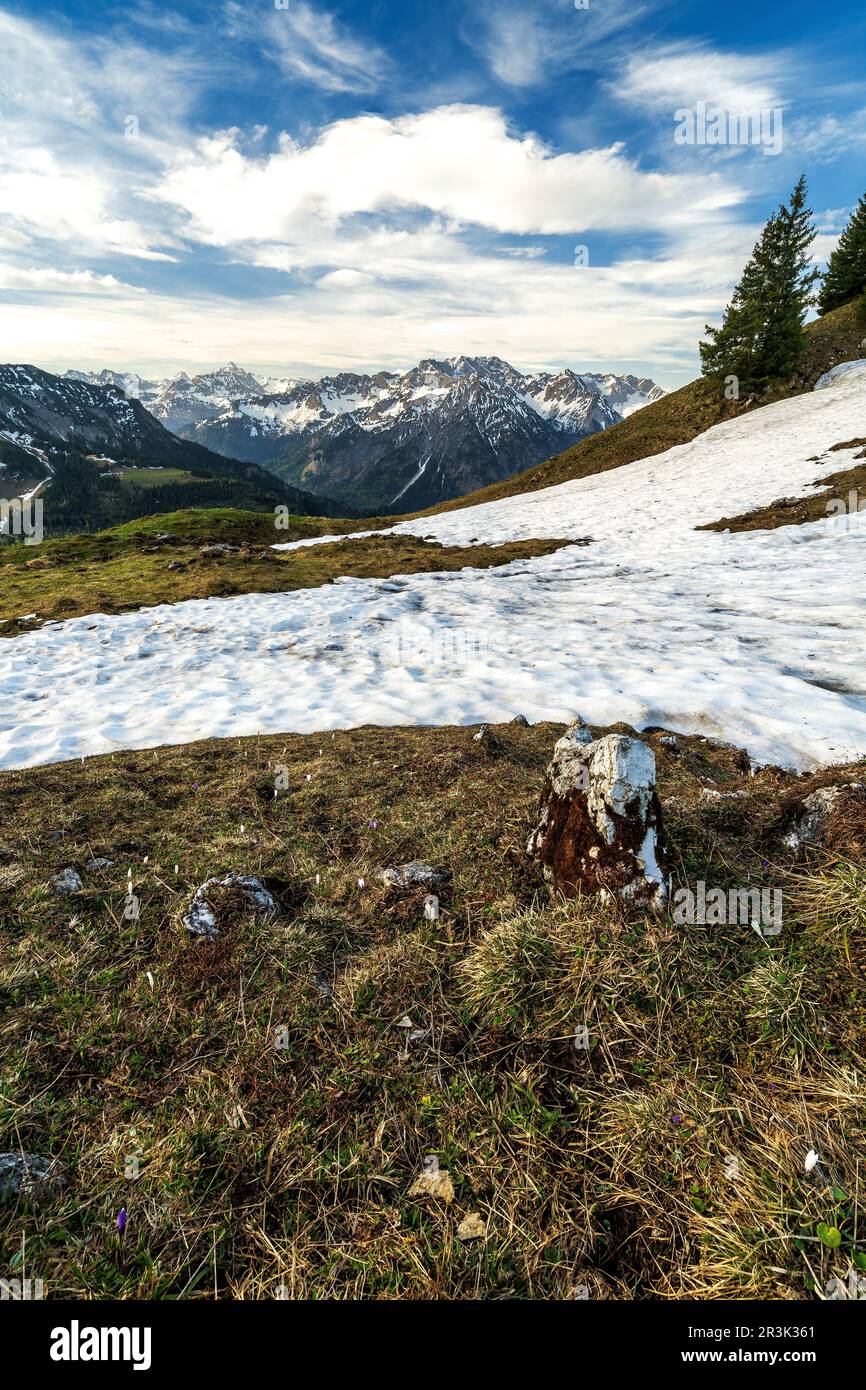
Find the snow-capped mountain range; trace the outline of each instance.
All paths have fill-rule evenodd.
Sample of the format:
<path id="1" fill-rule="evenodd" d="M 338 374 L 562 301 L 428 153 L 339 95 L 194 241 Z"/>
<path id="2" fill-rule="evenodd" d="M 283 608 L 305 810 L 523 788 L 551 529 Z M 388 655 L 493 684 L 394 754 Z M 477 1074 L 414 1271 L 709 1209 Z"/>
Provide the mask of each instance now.
<path id="1" fill-rule="evenodd" d="M 341 373 L 314 381 L 256 376 L 233 363 L 211 373 L 190 377 L 185 372 L 165 381 L 148 381 L 133 373 L 72 371 L 67 376 L 94 384 L 115 386 L 137 399 L 170 430 L 226 456 L 262 464 L 287 481 L 351 506 L 384 512 L 423 507 L 458 496 L 528 468 L 590 434 L 603 430 L 666 394 L 649 377 L 563 371 L 523 374 L 497 357 L 458 357 L 426 360 L 407 372 Z"/>
<path id="2" fill-rule="evenodd" d="M 30 485 L 56 479 L 52 460 L 69 453 L 99 455 L 111 462 L 146 461 L 148 465 L 196 472 L 200 476 L 250 485 L 266 497 L 277 496 L 303 514 L 334 514 L 333 503 L 277 483 L 273 474 L 252 461 L 218 455 L 168 430 L 141 401 L 104 373 L 101 380 L 91 382 L 84 373 L 66 373 L 62 378 L 29 364 L 0 364 L 0 471 L 4 488 L 18 480 Z M 52 498 L 57 492 L 57 481 L 52 481 Z"/>

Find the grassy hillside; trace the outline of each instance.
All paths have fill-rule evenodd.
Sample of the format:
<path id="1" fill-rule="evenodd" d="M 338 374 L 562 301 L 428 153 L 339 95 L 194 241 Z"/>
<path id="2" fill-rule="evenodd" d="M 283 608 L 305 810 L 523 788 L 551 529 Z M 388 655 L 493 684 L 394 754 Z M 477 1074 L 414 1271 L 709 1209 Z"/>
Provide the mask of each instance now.
<path id="1" fill-rule="evenodd" d="M 52 455 L 53 477 L 42 493 L 44 533 L 57 536 L 97 531 L 153 514 L 172 512 L 189 507 L 236 508 L 272 514 L 277 505 L 287 506 L 299 514 L 330 517 L 335 509 L 332 503 L 285 484 L 260 469 L 221 458 L 218 473 L 206 467 L 190 469 L 153 460 L 121 461 L 109 460 L 56 450 Z"/>
<path id="2" fill-rule="evenodd" d="M 532 491 L 616 468 L 687 442 L 720 421 L 812 388 L 819 377 L 838 363 L 866 355 L 866 302 L 862 298 L 807 325 L 807 348 L 800 372 L 791 382 L 759 398 L 728 403 L 701 378 L 633 414 L 609 430 L 593 435 L 552 459 L 491 486 L 413 516 L 437 514 Z M 392 523 L 409 517 L 389 518 Z"/>
<path id="3" fill-rule="evenodd" d="M 70 1181 L 63 1196 L 0 1206 L 0 1268 L 9 1269 L 25 1247 L 28 1276 L 44 1278 L 47 1298 L 574 1298 L 810 1298 L 866 1260 L 862 1172 L 864 1007 L 866 1003 L 866 811 L 856 796 L 836 819 L 829 848 L 799 863 L 781 841 L 790 802 L 823 782 L 862 779 L 862 766 L 801 778 L 769 768 L 750 778 L 730 750 L 694 737 L 655 747 L 677 883 L 782 887 L 783 934 L 765 941 L 746 926 L 684 928 L 665 918 L 624 917 L 586 902 L 552 901 L 523 849 L 557 727 L 500 725 L 485 745 L 464 728 L 378 730 L 209 742 L 0 774 L 5 814 L 0 832 L 0 1146 L 60 1158 Z M 195 944 L 178 917 L 207 876 L 230 869 L 264 876 L 286 911 L 276 922 L 231 912 L 218 942 Z M 417 857 L 453 870 L 438 923 L 424 920 L 421 893 L 385 890 L 375 870 Z M 442 1197 L 412 1195 L 413 1183 L 431 1155 L 448 1175 Z M 69 865 L 83 873 L 84 890 L 60 899 L 48 880 Z M 141 915 L 123 916 L 129 875 Z M 589 1050 L 574 1047 L 575 1029 L 586 1026 Z M 810 1148 L 821 1162 L 805 1173 Z"/>
<path id="4" fill-rule="evenodd" d="M 513 542 L 496 546 L 448 547 L 407 535 L 377 536 L 277 553 L 269 548 L 275 543 L 326 534 L 329 522 L 293 516 L 291 529 L 276 531 L 273 515 L 222 509 L 188 510 L 134 522 L 96 534 L 47 541 L 38 546 L 0 545 L 0 636 L 13 636 L 51 622 L 95 612 L 115 613 L 151 605 L 200 598 L 258 592 L 267 593 L 314 588 L 344 576 L 383 578 L 396 574 L 456 570 L 468 565 L 484 569 L 549 553 L 570 542 L 554 540 Z M 218 543 L 235 547 L 230 553 L 201 554 L 201 547 Z M 362 528 L 363 522 L 348 523 L 348 530 Z"/>

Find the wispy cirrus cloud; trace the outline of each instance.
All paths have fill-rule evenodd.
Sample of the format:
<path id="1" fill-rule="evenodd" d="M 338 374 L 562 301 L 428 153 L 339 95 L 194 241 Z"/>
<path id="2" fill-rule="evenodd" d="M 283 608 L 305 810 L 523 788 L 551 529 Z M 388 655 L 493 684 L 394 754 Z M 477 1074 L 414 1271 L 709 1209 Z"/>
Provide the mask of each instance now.
<path id="1" fill-rule="evenodd" d="M 789 138 L 803 156 L 813 161 L 824 163 L 834 162 L 847 152 L 866 152 L 866 106 L 845 114 L 830 113 L 816 118 L 803 118 L 789 124 Z"/>
<path id="2" fill-rule="evenodd" d="M 708 44 L 678 43 L 658 51 L 631 54 L 626 60 L 623 71 L 609 83 L 609 88 L 621 101 L 653 113 L 671 113 L 677 108 L 695 106 L 699 100 L 724 111 L 755 111 L 784 105 L 798 76 L 796 63 L 791 55 L 783 53 L 749 54 L 717 49 Z"/>
<path id="3" fill-rule="evenodd" d="M 113 43 L 101 35 L 77 44 L 49 26 L 33 23 L 0 10 L 0 88 L 3 94 L 3 123 L 0 132 L 0 211 L 6 230 L 16 234 L 21 244 L 54 243 L 70 258 L 92 255 L 122 255 L 155 260 L 170 259 L 172 237 L 166 226 L 150 220 L 151 208 L 137 198 L 137 180 L 145 180 L 165 162 L 165 152 L 176 148 L 196 83 L 206 80 L 203 66 L 175 55 L 153 54 L 127 42 Z"/>
<path id="4" fill-rule="evenodd" d="M 381 47 L 361 39 L 328 10 L 313 5 L 307 0 L 293 0 L 284 8 L 272 8 L 263 15 L 231 0 L 224 9 L 229 37 L 241 37 L 255 43 L 264 58 L 276 64 L 283 73 L 304 83 L 331 93 L 369 94 L 377 90 L 391 71 L 391 63 Z"/>
<path id="5" fill-rule="evenodd" d="M 492 75 L 506 87 L 531 88 L 568 72 L 592 66 L 599 61 L 600 52 L 610 40 L 638 22 L 646 7 L 640 0 L 607 0 L 580 10 L 572 0 L 536 0 L 531 6 L 520 0 L 476 0 L 468 9 L 460 29 L 464 40 L 483 59 Z"/>

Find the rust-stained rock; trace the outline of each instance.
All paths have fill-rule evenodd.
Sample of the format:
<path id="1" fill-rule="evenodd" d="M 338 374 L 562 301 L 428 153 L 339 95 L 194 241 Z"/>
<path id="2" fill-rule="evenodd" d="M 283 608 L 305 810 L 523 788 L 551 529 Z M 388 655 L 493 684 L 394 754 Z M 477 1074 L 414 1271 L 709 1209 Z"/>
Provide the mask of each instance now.
<path id="1" fill-rule="evenodd" d="M 660 908 L 667 901 L 661 810 L 655 789 L 656 766 L 653 750 L 639 739 L 614 733 L 595 740 L 582 721 L 576 721 L 556 744 L 541 795 L 538 824 L 528 839 L 527 851 L 541 861 L 553 886 L 567 895 L 593 894 L 635 905 Z"/>

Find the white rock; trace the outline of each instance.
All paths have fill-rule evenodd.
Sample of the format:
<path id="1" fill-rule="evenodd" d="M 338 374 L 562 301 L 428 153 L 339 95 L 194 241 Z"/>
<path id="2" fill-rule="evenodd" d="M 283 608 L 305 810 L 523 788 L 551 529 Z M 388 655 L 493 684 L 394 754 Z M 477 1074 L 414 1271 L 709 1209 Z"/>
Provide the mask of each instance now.
<path id="1" fill-rule="evenodd" d="M 417 1176 L 409 1190 L 409 1197 L 428 1198 L 432 1197 L 442 1201 L 447 1205 L 454 1199 L 454 1189 L 452 1180 L 448 1171 L 439 1167 L 438 1161 L 433 1155 L 426 1159 L 422 1172 Z"/>
<path id="2" fill-rule="evenodd" d="M 862 784 L 849 783 L 841 785 L 820 788 L 804 799 L 801 810 L 795 822 L 783 838 L 783 843 L 789 848 L 796 850 L 807 844 L 821 843 L 826 828 L 827 822 L 845 792 L 861 789 Z"/>
<path id="3" fill-rule="evenodd" d="M 218 906 L 220 894 L 213 890 L 226 889 L 236 889 L 240 891 L 246 910 L 255 914 L 277 916 L 282 915 L 281 907 L 259 879 L 231 871 L 223 876 L 210 878 L 198 889 L 182 918 L 182 922 L 186 930 L 199 937 L 214 939 L 220 935 Z"/>
<path id="4" fill-rule="evenodd" d="M 460 1240 L 465 1241 L 484 1238 L 486 1230 L 485 1223 L 478 1212 L 469 1212 L 457 1226 L 457 1235 Z"/>
<path id="5" fill-rule="evenodd" d="M 448 869 L 431 865 L 422 861 L 411 861 L 401 865 L 384 869 L 379 872 L 378 877 L 387 887 L 403 889 L 424 887 L 430 889 L 438 888 L 452 877 Z"/>

